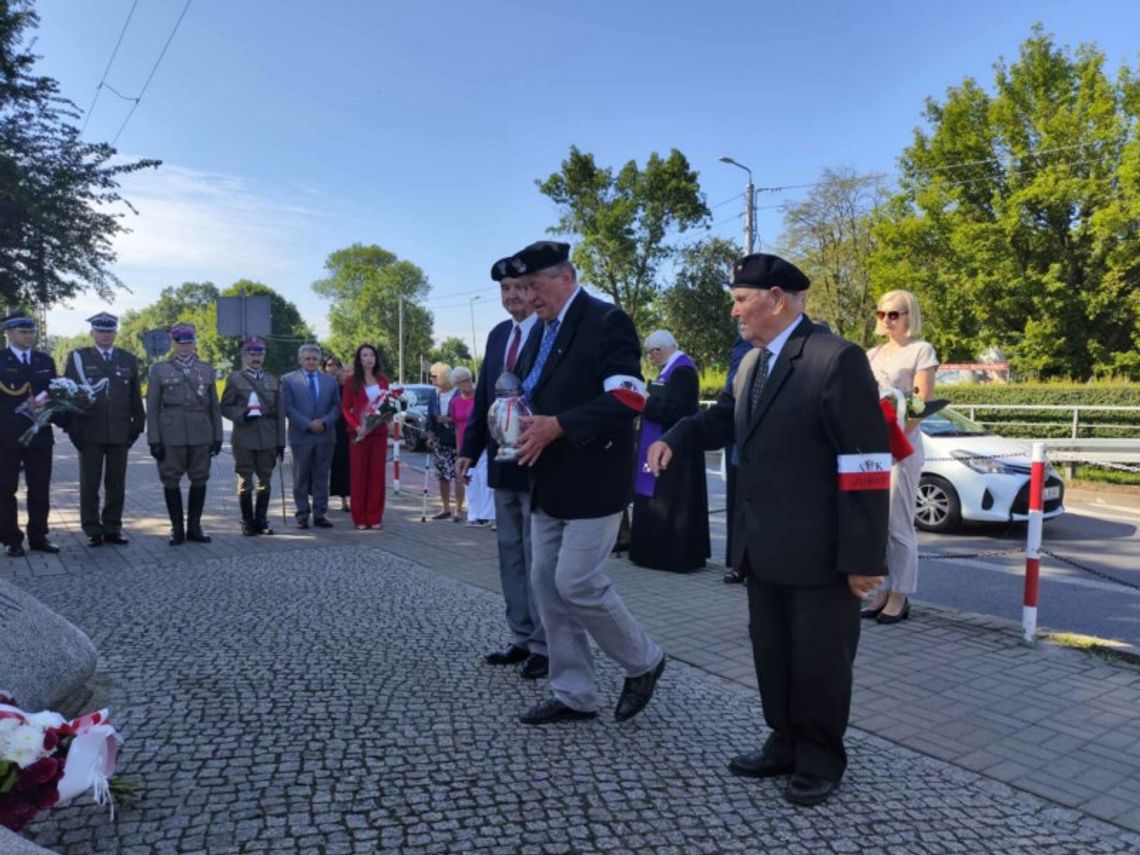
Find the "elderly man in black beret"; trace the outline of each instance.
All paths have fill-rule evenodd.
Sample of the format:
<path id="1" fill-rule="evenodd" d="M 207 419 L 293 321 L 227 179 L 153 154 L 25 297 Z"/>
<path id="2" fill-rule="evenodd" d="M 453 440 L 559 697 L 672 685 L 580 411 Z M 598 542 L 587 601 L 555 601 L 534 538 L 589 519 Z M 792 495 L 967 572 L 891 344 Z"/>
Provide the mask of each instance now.
<path id="1" fill-rule="evenodd" d="M 532 583 L 547 638 L 552 697 L 521 714 L 520 721 L 533 725 L 596 717 L 598 704 L 590 639 L 621 666 L 626 676 L 613 718 L 621 722 L 636 716 L 649 702 L 666 664 L 665 654 L 627 609 L 603 568 L 618 535 L 622 511 L 631 501 L 634 463 L 634 420 L 644 406 L 646 394 L 640 372 L 640 343 L 630 317 L 614 305 L 592 297 L 579 288 L 566 243 L 543 241 L 528 246 L 514 257 L 530 285 L 536 313 L 542 323 L 542 334 L 522 386 L 535 416 L 523 419 L 518 462 L 532 468 Z"/>
<path id="2" fill-rule="evenodd" d="M 734 757 L 729 767 L 734 774 L 757 778 L 790 775 L 784 798 L 796 805 L 815 805 L 828 799 L 845 771 L 847 760 L 843 739 L 849 717 L 853 664 L 859 636 L 861 598 L 878 585 L 884 572 L 891 459 L 876 384 L 860 347 L 822 330 L 804 315 L 804 294 L 810 283 L 800 269 L 775 255 L 753 254 L 734 263 L 732 316 L 738 320 L 741 335 L 756 347 L 743 357 L 733 385 L 710 409 L 682 420 L 649 449 L 648 464 L 655 474 L 667 467 L 676 448 L 714 449 L 734 440 L 739 457 L 732 563 L 747 575 L 751 639 L 765 719 L 772 732 L 763 747 Z"/>

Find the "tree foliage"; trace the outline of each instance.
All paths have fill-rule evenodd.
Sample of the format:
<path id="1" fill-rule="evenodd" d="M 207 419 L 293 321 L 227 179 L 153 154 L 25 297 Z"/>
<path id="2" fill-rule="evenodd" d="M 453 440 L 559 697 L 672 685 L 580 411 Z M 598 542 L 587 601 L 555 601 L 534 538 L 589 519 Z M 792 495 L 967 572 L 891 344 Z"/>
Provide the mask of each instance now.
<path id="1" fill-rule="evenodd" d="M 443 362 L 454 367 L 462 364 L 467 365 L 473 363 L 473 358 L 470 348 L 462 337 L 447 337 L 435 348 L 429 352 L 427 358 L 432 362 Z"/>
<path id="2" fill-rule="evenodd" d="M 618 171 L 596 164 L 593 155 L 572 147 L 560 170 L 537 184 L 540 191 L 560 207 L 560 221 L 551 233 L 578 237 L 572 256 L 583 282 L 605 292 L 643 328 L 646 311 L 662 285 L 657 278 L 661 265 L 678 252 L 668 238 L 707 222 L 709 214 L 697 175 L 681 152 L 674 148 L 666 159 L 652 152 L 642 170 L 632 159 Z"/>
<path id="3" fill-rule="evenodd" d="M 835 333 L 864 346 L 870 345 L 874 329 L 872 280 L 869 263 L 873 247 L 872 227 L 874 210 L 886 199 L 881 177 L 860 175 L 848 168 L 827 169 L 805 200 L 784 207 L 784 230 L 780 239 L 781 253 L 794 261 L 811 279 L 808 312 L 813 318 L 827 321 Z"/>
<path id="4" fill-rule="evenodd" d="M 901 157 L 901 187 L 875 231 L 877 245 L 871 260 L 878 291 L 902 287 L 916 292 L 923 304 L 925 333 L 945 361 L 969 360 L 988 345 L 1003 347 L 1022 376 L 1087 378 L 1110 373 L 1140 379 L 1140 81 L 1134 71 L 1123 67 L 1114 81 L 1104 72 L 1105 56 L 1088 44 L 1073 51 L 1055 46 L 1051 37 L 1037 27 L 1012 64 L 997 63 L 992 95 L 971 78 L 949 90 L 944 102 L 927 101 L 927 129 L 915 130 L 914 141 Z"/>
<path id="5" fill-rule="evenodd" d="M 678 271 L 671 287 L 664 291 L 659 301 L 663 324 L 675 337 L 681 349 L 688 353 L 701 368 L 728 364 L 738 325 L 731 316 L 731 296 L 725 286 L 731 279 L 733 261 L 742 254 L 739 244 L 723 238 L 712 238 L 682 248 Z"/>
<path id="6" fill-rule="evenodd" d="M 243 279 L 221 292 L 221 297 L 234 297 L 244 293 L 248 296 L 268 296 L 270 301 L 271 332 L 267 339 L 265 369 L 279 376 L 298 367 L 297 350 L 302 344 L 316 341 L 314 332 L 304 320 L 296 306 L 267 285 L 249 280 Z M 212 300 L 195 314 L 202 319 L 198 326 L 198 352 L 200 358 L 214 365 L 219 365 L 227 362 L 234 367 L 240 366 L 240 338 L 218 336 L 217 331 L 217 302 Z"/>
<path id="7" fill-rule="evenodd" d="M 36 57 L 24 40 L 39 21 L 28 0 L 3 0 L 0 4 L 0 294 L 9 306 L 24 303 L 51 305 L 90 288 L 106 299 L 120 282 L 109 269 L 116 257 L 111 241 L 124 230 L 121 213 L 106 210 L 122 200 L 118 192 L 119 177 L 160 163 L 154 159 L 112 164 L 116 150 L 108 144 L 83 142 L 73 123 L 79 112 L 72 102 L 60 96 L 57 81 L 34 73 Z"/>
<path id="8" fill-rule="evenodd" d="M 331 253 L 324 264 L 329 276 L 312 284 L 313 291 L 331 302 L 329 313 L 330 347 L 343 360 L 349 360 L 359 345 L 366 342 L 376 346 L 380 354 L 382 369 L 392 377 L 397 373 L 399 350 L 398 334 L 400 296 L 404 304 L 404 340 L 405 374 L 412 374 L 417 358 L 431 350 L 433 315 L 420 304 L 430 291 L 430 285 L 423 271 L 416 265 L 376 245 L 354 245 Z"/>
<path id="9" fill-rule="evenodd" d="M 204 334 L 207 311 L 221 293 L 213 283 L 185 282 L 178 286 L 169 286 L 161 291 L 157 301 L 140 309 L 130 309 L 120 317 L 119 332 L 116 341 L 116 346 L 129 350 L 145 360 L 149 358 L 143 346 L 142 337 L 145 332 L 156 329 L 168 329 L 177 322 L 189 322 L 195 325 L 200 335 Z"/>

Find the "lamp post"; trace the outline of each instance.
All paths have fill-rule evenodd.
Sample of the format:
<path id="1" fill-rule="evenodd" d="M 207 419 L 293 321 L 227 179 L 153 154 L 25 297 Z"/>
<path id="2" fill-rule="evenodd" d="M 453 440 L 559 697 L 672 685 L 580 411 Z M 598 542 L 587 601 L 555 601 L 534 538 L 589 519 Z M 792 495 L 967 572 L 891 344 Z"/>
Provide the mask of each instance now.
<path id="1" fill-rule="evenodd" d="M 474 303 L 482 297 L 478 294 L 470 299 L 469 303 L 471 316 L 473 352 L 476 365 L 478 365 L 478 350 L 476 334 L 474 311 Z"/>
<path id="2" fill-rule="evenodd" d="M 726 155 L 719 158 L 720 162 L 735 166 L 746 171 L 748 178 L 746 188 L 745 229 L 745 252 L 749 255 L 753 253 L 754 241 L 754 207 L 755 191 L 752 179 L 752 174 L 750 169 Z"/>

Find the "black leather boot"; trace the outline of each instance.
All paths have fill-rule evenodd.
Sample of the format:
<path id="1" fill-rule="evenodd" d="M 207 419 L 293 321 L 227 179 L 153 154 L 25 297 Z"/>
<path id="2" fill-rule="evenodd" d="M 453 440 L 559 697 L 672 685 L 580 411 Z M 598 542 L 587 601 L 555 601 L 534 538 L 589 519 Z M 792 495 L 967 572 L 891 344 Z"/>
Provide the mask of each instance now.
<path id="1" fill-rule="evenodd" d="M 212 538 L 204 533 L 201 527 L 201 517 L 204 507 L 206 492 L 206 485 L 192 485 L 189 490 L 188 501 L 189 502 L 187 520 L 187 539 L 194 542 L 205 543 L 212 543 Z"/>
<path id="2" fill-rule="evenodd" d="M 176 546 L 185 542 L 185 535 L 182 494 L 180 487 L 164 488 L 164 496 L 171 524 L 171 536 L 168 542 L 170 546 Z"/>
<path id="3" fill-rule="evenodd" d="M 257 492 L 256 499 L 256 508 L 254 520 L 256 530 L 258 534 L 271 535 L 274 533 L 268 523 L 268 510 L 271 498 L 271 493 L 269 489 L 265 489 Z"/>
<path id="4" fill-rule="evenodd" d="M 254 520 L 253 501 L 253 497 L 251 492 L 239 493 L 239 501 L 241 512 L 241 531 L 244 536 L 253 536 L 259 533 Z"/>

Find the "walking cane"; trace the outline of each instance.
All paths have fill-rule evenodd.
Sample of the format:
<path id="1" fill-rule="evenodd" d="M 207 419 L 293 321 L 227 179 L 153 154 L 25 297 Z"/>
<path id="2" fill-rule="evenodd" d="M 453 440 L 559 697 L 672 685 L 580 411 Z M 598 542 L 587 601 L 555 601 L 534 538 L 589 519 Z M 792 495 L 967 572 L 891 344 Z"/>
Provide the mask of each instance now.
<path id="1" fill-rule="evenodd" d="M 422 500 L 421 523 L 426 522 L 426 513 L 428 501 L 429 467 L 428 457 L 425 454 L 424 469 L 424 479 Z"/>
<path id="2" fill-rule="evenodd" d="M 288 526 L 286 502 L 285 482 L 283 469 L 284 467 L 284 454 L 279 461 L 278 469 L 280 478 L 281 497 L 282 505 L 283 525 Z"/>

